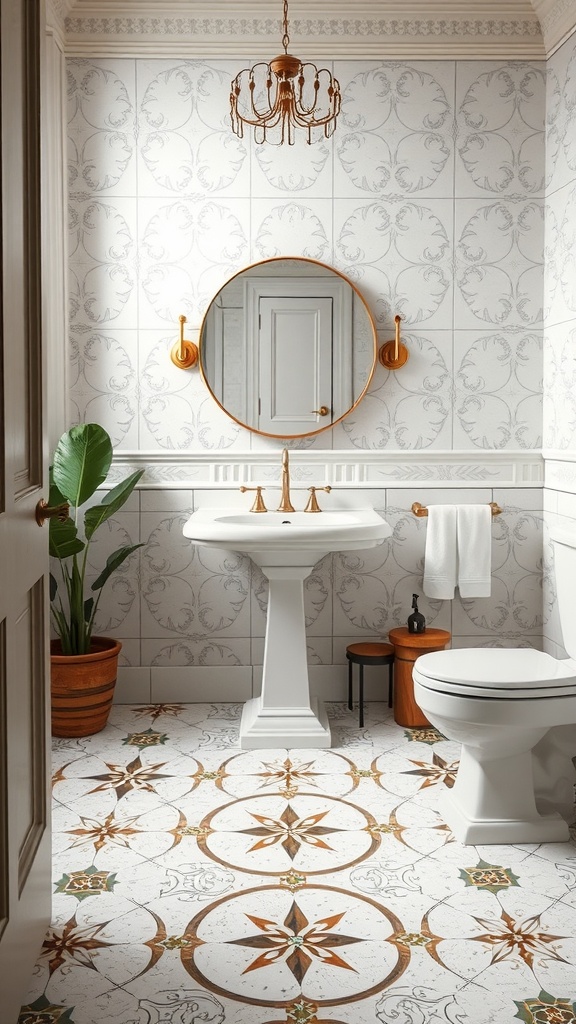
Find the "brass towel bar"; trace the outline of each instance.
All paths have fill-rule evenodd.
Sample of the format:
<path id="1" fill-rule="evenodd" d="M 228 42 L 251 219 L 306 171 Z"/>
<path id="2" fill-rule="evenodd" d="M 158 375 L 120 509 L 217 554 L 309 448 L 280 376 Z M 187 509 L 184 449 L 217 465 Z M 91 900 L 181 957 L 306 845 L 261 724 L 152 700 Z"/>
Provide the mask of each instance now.
<path id="1" fill-rule="evenodd" d="M 411 506 L 411 510 L 414 515 L 421 518 L 428 516 L 428 508 L 420 503 L 415 501 Z M 492 516 L 496 516 L 502 513 L 502 510 L 496 502 L 490 502 L 489 505 L 491 509 Z"/>

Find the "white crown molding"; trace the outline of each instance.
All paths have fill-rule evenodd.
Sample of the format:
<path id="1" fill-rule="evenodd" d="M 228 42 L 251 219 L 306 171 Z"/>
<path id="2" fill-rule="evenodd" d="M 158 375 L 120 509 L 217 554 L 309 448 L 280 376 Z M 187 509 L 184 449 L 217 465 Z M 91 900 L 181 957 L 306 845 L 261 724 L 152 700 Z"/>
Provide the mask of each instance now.
<path id="1" fill-rule="evenodd" d="M 576 30 L 576 5 L 574 0 L 532 0 L 535 11 L 539 18 L 541 26 L 546 54 L 548 57 L 559 48 L 562 44 Z"/>
<path id="2" fill-rule="evenodd" d="M 319 60 L 355 58 L 374 59 L 543 59 L 545 55 L 539 20 L 529 0 L 440 0 L 411 0 L 409 8 L 395 0 L 357 0 L 352 9 L 348 0 L 314 0 L 313 17 L 307 0 L 291 0 L 289 25 L 292 51 L 305 58 L 314 57 Z M 161 5 L 150 0 L 52 0 L 59 6 L 72 3 L 65 19 L 66 49 L 70 55 L 117 55 L 246 58 L 250 59 L 271 58 L 281 47 L 280 3 L 277 16 L 271 16 L 272 0 L 217 0 L 213 3 L 202 0 L 168 0 Z"/>
<path id="3" fill-rule="evenodd" d="M 540 451 L 458 451 L 436 450 L 404 452 L 400 451 L 292 449 L 290 455 L 291 477 L 295 486 L 329 484 L 336 490 L 431 487 L 435 488 L 538 487 L 543 486 L 544 464 Z M 114 456 L 111 479 L 144 468 L 144 475 L 139 485 L 143 489 L 198 489 L 237 490 L 241 484 L 273 484 L 280 479 L 280 450 L 270 451 L 216 451 L 203 453 L 171 452 L 117 451 Z"/>

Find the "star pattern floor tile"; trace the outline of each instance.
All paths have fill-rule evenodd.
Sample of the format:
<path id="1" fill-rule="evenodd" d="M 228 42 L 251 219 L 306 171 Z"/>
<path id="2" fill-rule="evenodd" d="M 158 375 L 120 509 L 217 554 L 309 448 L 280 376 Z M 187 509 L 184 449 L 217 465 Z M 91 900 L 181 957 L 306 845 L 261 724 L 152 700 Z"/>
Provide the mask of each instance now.
<path id="1" fill-rule="evenodd" d="M 410 1024 L 576 1024 L 576 844 L 464 847 L 456 842 L 438 810 L 438 795 L 453 784 L 460 750 L 433 729 L 402 729 L 384 704 L 369 704 L 362 731 L 345 705 L 328 704 L 335 744 L 331 750 L 240 750 L 237 744 L 241 705 L 160 705 L 114 707 L 108 727 L 95 737 L 53 741 L 53 919 L 33 975 L 19 1024 Z"/>

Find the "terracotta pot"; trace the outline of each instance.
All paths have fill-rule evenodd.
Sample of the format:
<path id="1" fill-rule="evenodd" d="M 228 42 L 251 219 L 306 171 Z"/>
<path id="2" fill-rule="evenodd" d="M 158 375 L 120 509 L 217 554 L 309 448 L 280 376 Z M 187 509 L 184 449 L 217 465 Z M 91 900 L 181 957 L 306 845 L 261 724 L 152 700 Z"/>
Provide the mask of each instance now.
<path id="1" fill-rule="evenodd" d="M 83 655 L 61 655 L 60 640 L 51 640 L 51 683 L 52 735 L 60 737 L 81 737 L 94 734 L 102 730 L 107 722 L 113 699 L 117 675 L 118 656 L 122 646 L 120 642 L 112 638 L 93 636 L 90 653 Z"/>

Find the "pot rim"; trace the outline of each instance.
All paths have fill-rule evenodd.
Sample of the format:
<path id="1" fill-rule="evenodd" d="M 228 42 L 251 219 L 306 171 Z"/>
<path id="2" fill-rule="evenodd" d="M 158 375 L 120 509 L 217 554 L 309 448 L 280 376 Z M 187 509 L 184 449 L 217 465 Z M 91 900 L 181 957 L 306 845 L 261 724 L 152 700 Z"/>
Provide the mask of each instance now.
<path id="1" fill-rule="evenodd" d="M 50 645 L 50 653 L 51 661 L 58 663 L 71 663 L 75 661 L 96 661 L 117 656 L 120 652 L 122 645 L 121 641 L 114 638 L 102 636 L 93 635 L 91 639 L 91 650 L 85 654 L 78 654 L 66 655 L 59 653 L 58 649 L 61 643 L 60 639 L 56 638 L 51 640 Z"/>

